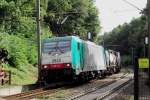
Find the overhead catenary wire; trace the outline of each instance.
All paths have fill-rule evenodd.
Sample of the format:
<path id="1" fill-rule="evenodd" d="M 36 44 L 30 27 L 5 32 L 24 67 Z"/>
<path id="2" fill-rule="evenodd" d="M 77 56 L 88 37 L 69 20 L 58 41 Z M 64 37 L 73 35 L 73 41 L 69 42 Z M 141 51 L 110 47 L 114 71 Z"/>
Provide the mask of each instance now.
<path id="1" fill-rule="evenodd" d="M 114 13 L 119 13 L 130 12 L 134 12 L 138 10 L 132 9 L 124 9 L 122 10 L 115 10 Z"/>
<path id="2" fill-rule="evenodd" d="M 130 2 L 126 0 L 121 0 L 123 1 L 131 6 L 135 8 L 141 12 L 144 11 L 138 7 Z"/>

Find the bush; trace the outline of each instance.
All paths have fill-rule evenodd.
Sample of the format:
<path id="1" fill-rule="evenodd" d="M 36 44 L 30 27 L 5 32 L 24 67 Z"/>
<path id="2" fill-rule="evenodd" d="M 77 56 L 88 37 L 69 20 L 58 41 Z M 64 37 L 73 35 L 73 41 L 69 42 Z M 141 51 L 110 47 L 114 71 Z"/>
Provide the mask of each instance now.
<path id="1" fill-rule="evenodd" d="M 10 70 L 12 73 L 12 84 L 16 84 L 20 85 L 27 84 L 35 83 L 37 79 L 37 75 L 38 69 L 36 67 L 32 67 L 34 66 L 32 65 L 37 63 L 37 52 L 35 42 L 31 42 L 30 40 L 26 38 L 22 38 L 19 36 L 14 35 L 10 35 L 6 33 L 0 33 L 0 48 L 5 48 L 8 52 L 8 60 L 7 62 L 2 64 L 5 70 Z"/>
<path id="2" fill-rule="evenodd" d="M 20 38 L 14 35 L 9 35 L 6 33 L 0 33 L 0 48 L 5 48 L 8 52 L 8 63 L 10 66 L 18 68 L 20 70 L 24 70 L 24 68 L 23 67 L 28 65 L 28 63 L 34 64 L 34 62 L 35 64 L 37 60 L 36 59 L 37 54 L 36 52 L 36 48 L 34 43 L 31 45 L 27 44 L 30 42 L 25 39 Z"/>
<path id="3" fill-rule="evenodd" d="M 121 59 L 122 59 L 122 64 L 125 66 L 131 65 L 132 63 L 132 57 L 129 55 L 123 55 Z"/>

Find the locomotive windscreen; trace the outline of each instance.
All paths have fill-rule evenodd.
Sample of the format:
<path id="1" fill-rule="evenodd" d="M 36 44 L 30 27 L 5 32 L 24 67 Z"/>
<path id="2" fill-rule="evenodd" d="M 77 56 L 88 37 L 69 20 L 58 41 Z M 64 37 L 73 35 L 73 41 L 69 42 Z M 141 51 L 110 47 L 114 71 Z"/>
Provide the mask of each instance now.
<path id="1" fill-rule="evenodd" d="M 43 52 L 45 53 L 49 53 L 50 54 L 55 52 L 60 53 L 64 53 L 70 51 L 71 47 L 70 46 L 70 41 L 53 41 L 51 42 L 45 42 L 44 44 L 44 48 Z"/>

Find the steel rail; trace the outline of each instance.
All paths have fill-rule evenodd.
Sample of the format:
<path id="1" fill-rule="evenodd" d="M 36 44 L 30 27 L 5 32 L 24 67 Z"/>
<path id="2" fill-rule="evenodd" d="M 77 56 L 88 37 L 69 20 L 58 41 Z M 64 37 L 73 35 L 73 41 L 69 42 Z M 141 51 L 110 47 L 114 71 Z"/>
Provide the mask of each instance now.
<path id="1" fill-rule="evenodd" d="M 29 98 L 27 99 L 32 98 L 33 98 L 40 95 L 46 94 L 50 94 L 58 92 L 60 90 L 65 88 L 66 84 L 64 83 L 60 83 L 58 84 L 54 84 L 50 86 L 51 85 L 37 89 L 32 90 L 30 91 L 17 94 L 3 97 L 4 99 L 8 100 L 12 99 L 10 100 L 15 100 Z M 120 79 L 124 78 L 127 74 L 124 74 L 121 76 L 117 79 L 117 78 L 100 86 L 98 86 L 86 91 L 85 92 L 80 94 L 81 95 L 77 95 L 73 97 L 69 97 L 69 100 L 72 100 L 88 94 L 89 93 L 96 91 L 96 90 L 107 86 L 119 80 Z"/>
<path id="2" fill-rule="evenodd" d="M 133 79 L 129 79 L 129 80 L 122 84 L 112 90 L 108 91 L 107 92 L 103 94 L 104 95 L 94 99 L 95 100 L 104 100 L 105 99 L 112 94 L 117 92 L 125 86 L 129 84 L 132 80 Z"/>
<path id="3" fill-rule="evenodd" d="M 15 100 L 27 98 L 31 98 L 37 95 L 47 94 L 48 92 L 48 94 L 56 92 L 61 89 L 65 87 L 63 86 L 66 84 L 62 83 L 57 84 L 53 85 L 55 84 L 51 85 L 49 85 L 44 87 L 38 88 L 40 89 L 35 89 L 30 91 L 17 94 L 7 96 L 3 97 L 4 99 L 9 100 Z"/>
<path id="4" fill-rule="evenodd" d="M 66 99 L 68 100 L 72 100 L 77 99 L 81 97 L 89 94 L 96 91 L 97 90 L 108 86 L 114 83 L 119 80 L 123 79 L 124 78 L 128 75 L 128 73 L 123 75 L 117 79 L 115 79 L 112 81 L 106 83 L 102 85 L 94 87 L 95 88 L 90 88 L 90 89 L 79 94 L 74 96 L 67 97 Z"/>

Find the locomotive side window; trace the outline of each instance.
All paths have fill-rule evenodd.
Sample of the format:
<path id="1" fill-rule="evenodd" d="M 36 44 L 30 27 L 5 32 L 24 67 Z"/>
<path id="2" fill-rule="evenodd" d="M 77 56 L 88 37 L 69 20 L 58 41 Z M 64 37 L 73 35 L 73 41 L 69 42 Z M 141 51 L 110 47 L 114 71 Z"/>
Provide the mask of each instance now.
<path id="1" fill-rule="evenodd" d="M 77 44 L 78 50 L 80 50 L 80 43 Z"/>

